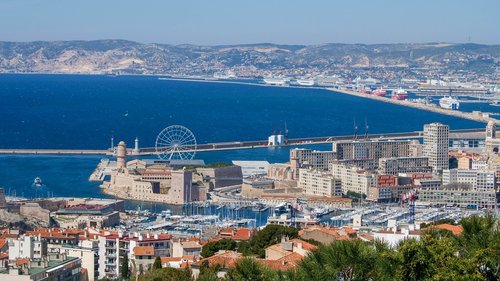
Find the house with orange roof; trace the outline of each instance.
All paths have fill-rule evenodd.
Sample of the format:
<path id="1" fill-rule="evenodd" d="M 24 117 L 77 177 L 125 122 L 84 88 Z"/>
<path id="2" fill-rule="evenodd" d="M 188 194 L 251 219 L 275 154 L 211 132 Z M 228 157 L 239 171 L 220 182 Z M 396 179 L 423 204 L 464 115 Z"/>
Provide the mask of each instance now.
<path id="1" fill-rule="evenodd" d="M 172 243 L 172 257 L 193 256 L 197 258 L 199 257 L 203 246 L 202 245 L 199 240 L 184 240 L 180 239 L 178 240 L 174 240 Z"/>
<path id="2" fill-rule="evenodd" d="M 260 263 L 265 268 L 277 271 L 281 271 L 283 272 L 293 268 L 298 265 L 298 264 L 304 257 L 301 255 L 297 253 L 291 253 L 281 258 L 276 260 L 260 259 L 256 259 L 256 261 Z"/>
<path id="3" fill-rule="evenodd" d="M 182 257 L 161 257 L 162 268 L 163 267 L 182 268 L 191 264 L 197 261 L 197 258 L 193 256 L 184 256 Z"/>
<path id="4" fill-rule="evenodd" d="M 227 238 L 232 239 L 238 242 L 241 241 L 248 241 L 252 238 L 255 233 L 255 230 L 247 228 L 242 228 L 226 227 L 228 228 L 221 229 L 219 232 L 219 238 Z"/>
<path id="5" fill-rule="evenodd" d="M 463 227 L 458 225 L 446 224 L 440 224 L 438 225 L 434 225 L 429 227 L 428 229 L 437 229 L 450 231 L 452 234 L 457 236 L 461 234 L 463 231 Z"/>
<path id="6" fill-rule="evenodd" d="M 299 231 L 299 236 L 304 239 L 312 239 L 326 245 L 338 240 L 345 240 L 356 237 L 356 231 L 351 228 L 327 228 L 319 225 L 316 225 L 303 229 Z"/>
<path id="7" fill-rule="evenodd" d="M 145 271 L 151 268 L 152 265 L 155 259 L 154 251 L 154 247 L 150 246 L 137 246 L 133 248 L 133 253 L 132 257 L 131 262 L 133 269 L 134 270 L 141 271 Z"/>
<path id="8" fill-rule="evenodd" d="M 277 260 L 289 255 L 293 253 L 296 253 L 304 257 L 309 253 L 317 249 L 318 247 L 308 242 L 304 241 L 300 239 L 288 239 L 283 237 L 280 243 L 275 244 L 270 246 L 265 249 L 265 260 Z"/>
<path id="9" fill-rule="evenodd" d="M 0 239 L 0 253 L 5 252 L 7 252 L 9 247 L 8 246 L 7 240 L 5 239 Z"/>
<path id="10" fill-rule="evenodd" d="M 230 268 L 234 268 L 239 260 L 243 257 L 241 253 L 238 253 L 234 251 L 227 251 L 225 252 L 220 252 L 210 257 L 202 259 L 191 264 L 192 273 L 194 278 L 198 277 L 200 272 L 200 268 L 204 263 L 211 267 L 216 266 L 220 266 L 219 270 L 216 275 L 220 278 L 225 277 Z"/>

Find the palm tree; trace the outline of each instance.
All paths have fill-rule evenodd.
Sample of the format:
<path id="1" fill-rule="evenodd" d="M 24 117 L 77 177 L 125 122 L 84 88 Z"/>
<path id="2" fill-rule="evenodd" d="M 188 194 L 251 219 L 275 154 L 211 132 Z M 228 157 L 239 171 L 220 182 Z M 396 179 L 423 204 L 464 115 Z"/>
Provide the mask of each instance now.
<path id="1" fill-rule="evenodd" d="M 236 266 L 228 271 L 226 278 L 226 280 L 231 281 L 270 281 L 276 279 L 276 272 L 271 271 L 264 268 L 257 262 L 252 258 L 247 258 L 240 259 Z"/>
<path id="2" fill-rule="evenodd" d="M 292 279 L 297 280 L 343 280 L 347 281 L 364 280 L 370 280 L 372 274 L 375 266 L 376 252 L 374 247 L 358 239 L 346 240 L 337 241 L 329 245 L 320 247 L 318 250 L 313 252 L 301 262 Z"/>

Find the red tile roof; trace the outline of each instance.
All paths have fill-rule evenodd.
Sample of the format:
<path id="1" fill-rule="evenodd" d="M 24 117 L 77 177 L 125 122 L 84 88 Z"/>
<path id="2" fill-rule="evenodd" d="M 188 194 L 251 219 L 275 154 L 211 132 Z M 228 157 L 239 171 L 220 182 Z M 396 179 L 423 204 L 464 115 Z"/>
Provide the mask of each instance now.
<path id="1" fill-rule="evenodd" d="M 29 263 L 29 259 L 25 258 L 21 259 L 16 260 L 15 264 L 17 265 L 15 266 L 20 266 L 24 264 L 28 264 Z"/>
<path id="2" fill-rule="evenodd" d="M 250 240 L 252 236 L 252 232 L 250 229 L 246 228 L 241 228 L 237 230 L 236 231 L 232 237 L 232 239 L 242 241 L 246 241 Z"/>
<path id="3" fill-rule="evenodd" d="M 154 247 L 152 246 L 135 246 L 133 250 L 135 256 L 154 256 Z"/>
<path id="4" fill-rule="evenodd" d="M 238 260 L 242 258 L 242 254 L 232 251 L 226 251 L 226 252 L 218 254 L 215 255 L 207 258 L 205 258 L 193 263 L 193 265 L 197 266 L 201 266 L 203 262 L 207 261 L 209 266 L 213 266 L 218 265 L 222 266 L 224 268 L 231 268 L 235 267 Z"/>
<path id="5" fill-rule="evenodd" d="M 429 228 L 434 229 L 438 229 L 447 230 L 451 232 L 455 235 L 460 235 L 463 231 L 463 227 L 461 226 L 457 226 L 449 224 L 441 224 L 433 226 L 432 226 Z"/>

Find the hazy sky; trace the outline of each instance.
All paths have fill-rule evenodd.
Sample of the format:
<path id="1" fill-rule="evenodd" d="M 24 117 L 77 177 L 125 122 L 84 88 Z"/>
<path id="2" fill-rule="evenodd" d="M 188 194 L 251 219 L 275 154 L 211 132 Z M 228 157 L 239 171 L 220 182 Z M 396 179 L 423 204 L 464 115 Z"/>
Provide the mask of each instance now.
<path id="1" fill-rule="evenodd" d="M 222 44 L 267 42 L 293 44 L 312 44 L 333 42 L 356 43 L 433 42 L 439 41 L 454 42 L 472 42 L 492 44 L 500 44 L 500 0 L 310 0 L 306 1 L 284 0 L 198 0 L 160 0 L 0 0 L 0 41 L 66 40 L 81 39 L 87 40 L 100 39 L 126 39 L 143 42 L 208 44 Z"/>

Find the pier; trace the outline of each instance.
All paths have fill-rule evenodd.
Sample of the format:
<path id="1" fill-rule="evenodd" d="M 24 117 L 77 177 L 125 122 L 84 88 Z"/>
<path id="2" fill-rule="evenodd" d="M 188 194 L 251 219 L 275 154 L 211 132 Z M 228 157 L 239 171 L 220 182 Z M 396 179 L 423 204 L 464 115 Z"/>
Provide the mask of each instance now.
<path id="1" fill-rule="evenodd" d="M 323 144 L 330 144 L 335 141 L 358 140 L 384 140 L 407 139 L 415 139 L 423 137 L 423 131 L 414 131 L 410 132 L 393 133 L 377 134 L 368 134 L 365 139 L 365 135 L 354 135 L 334 136 L 314 137 L 298 138 L 288 139 L 286 143 L 280 147 L 293 146 L 299 146 Z M 114 155 L 113 149 L 99 150 L 69 149 L 0 149 L 0 154 L 9 155 L 20 155 L 22 154 L 31 155 Z M 255 141 L 244 141 L 224 142 L 199 144 L 191 149 L 201 152 L 212 151 L 231 150 L 261 148 L 269 148 L 274 146 L 269 146 L 267 140 L 259 140 Z M 450 138 L 453 134 L 468 135 L 473 135 L 484 134 L 485 128 L 478 128 L 476 129 L 470 129 L 450 130 Z M 144 148 L 140 148 L 139 153 L 130 152 L 130 155 L 137 156 L 141 156 L 156 155 L 156 149 L 153 147 L 148 147 Z"/>
<path id="2" fill-rule="evenodd" d="M 445 109 L 435 105 L 429 105 L 417 103 L 412 102 L 403 100 L 399 100 L 367 94 L 357 92 L 344 89 L 328 88 L 328 90 L 340 93 L 379 101 L 419 109 L 460 118 L 466 119 L 474 121 L 486 123 L 490 121 L 494 121 L 496 125 L 500 125 L 500 120 L 483 116 L 483 115 L 475 113 L 463 112 L 462 111 Z"/>

